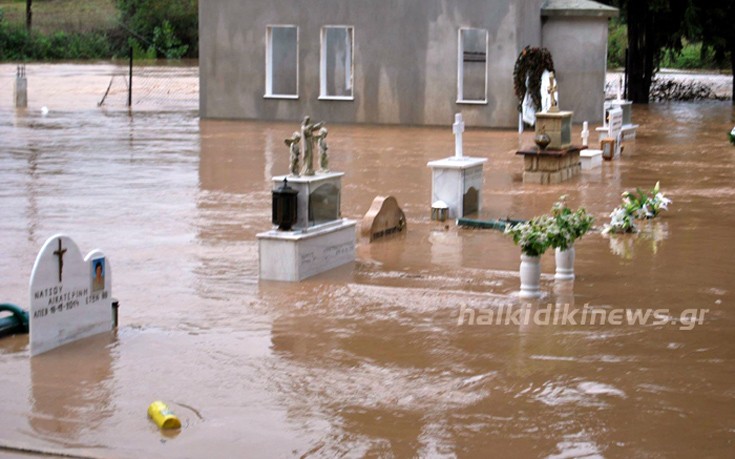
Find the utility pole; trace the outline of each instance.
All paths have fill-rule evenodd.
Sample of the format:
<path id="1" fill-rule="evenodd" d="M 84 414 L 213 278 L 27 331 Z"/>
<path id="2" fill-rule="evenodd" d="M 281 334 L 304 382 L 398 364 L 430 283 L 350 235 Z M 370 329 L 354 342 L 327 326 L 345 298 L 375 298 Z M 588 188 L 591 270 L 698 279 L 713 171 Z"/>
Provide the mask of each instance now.
<path id="1" fill-rule="evenodd" d="M 29 35 L 30 35 L 32 26 L 32 0 L 26 0 L 26 30 Z"/>

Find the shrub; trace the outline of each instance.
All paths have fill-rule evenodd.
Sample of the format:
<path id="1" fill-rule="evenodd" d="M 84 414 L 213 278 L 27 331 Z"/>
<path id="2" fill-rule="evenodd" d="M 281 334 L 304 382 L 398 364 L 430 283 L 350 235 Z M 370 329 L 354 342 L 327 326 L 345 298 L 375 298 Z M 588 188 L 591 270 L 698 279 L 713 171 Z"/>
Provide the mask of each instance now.
<path id="1" fill-rule="evenodd" d="M 625 51 L 627 47 L 627 26 L 617 21 L 611 21 L 608 36 L 608 65 L 607 63 L 608 68 L 616 68 L 625 67 Z"/>

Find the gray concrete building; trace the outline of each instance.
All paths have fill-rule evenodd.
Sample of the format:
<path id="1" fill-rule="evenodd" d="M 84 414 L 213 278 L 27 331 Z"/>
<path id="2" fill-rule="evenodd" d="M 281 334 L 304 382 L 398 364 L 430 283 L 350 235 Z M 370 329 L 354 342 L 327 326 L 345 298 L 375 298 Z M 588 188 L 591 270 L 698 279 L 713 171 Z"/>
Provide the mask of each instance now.
<path id="1" fill-rule="evenodd" d="M 199 3 L 200 51 L 200 114 L 202 118 L 279 120 L 297 121 L 307 114 L 330 122 L 421 125 L 450 125 L 455 112 L 462 112 L 468 126 L 511 127 L 518 125 L 517 100 L 513 92 L 512 72 L 518 53 L 526 46 L 545 46 L 551 50 L 556 68 L 562 109 L 575 111 L 575 120 L 601 121 L 606 67 L 608 18 L 617 15 L 617 10 L 588 0 L 404 0 L 378 1 L 331 0 L 273 0 L 267 1 L 213 0 Z"/>

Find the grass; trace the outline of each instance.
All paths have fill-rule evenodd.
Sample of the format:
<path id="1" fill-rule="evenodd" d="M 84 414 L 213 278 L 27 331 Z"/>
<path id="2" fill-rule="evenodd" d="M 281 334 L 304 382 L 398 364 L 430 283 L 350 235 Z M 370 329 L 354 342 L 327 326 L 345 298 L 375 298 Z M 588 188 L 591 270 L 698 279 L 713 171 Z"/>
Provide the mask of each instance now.
<path id="1" fill-rule="evenodd" d="M 33 0 L 32 5 L 32 31 L 47 34 L 55 32 L 80 33 L 109 30 L 116 26 L 118 14 L 114 0 Z M 5 21 L 11 24 L 25 25 L 26 0 L 0 0 L 0 8 L 3 12 Z"/>

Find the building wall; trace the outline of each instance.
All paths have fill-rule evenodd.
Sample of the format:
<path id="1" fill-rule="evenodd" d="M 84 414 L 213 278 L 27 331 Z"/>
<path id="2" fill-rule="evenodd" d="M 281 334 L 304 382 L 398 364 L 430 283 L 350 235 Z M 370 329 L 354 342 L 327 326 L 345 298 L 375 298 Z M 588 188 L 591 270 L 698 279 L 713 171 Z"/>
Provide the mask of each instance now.
<path id="1" fill-rule="evenodd" d="M 592 123 L 602 122 L 607 53 L 608 19 L 604 17 L 581 17 L 555 16 L 544 19 L 542 30 L 543 46 L 550 50 L 553 57 L 559 91 L 559 109 L 574 111 L 573 122 L 580 123 L 586 120 Z"/>
<path id="2" fill-rule="evenodd" d="M 512 127 L 517 123 L 516 101 L 512 85 L 512 70 L 519 51 L 526 45 L 538 46 L 541 42 L 540 0 L 518 2 L 511 0 L 482 1 L 474 0 L 394 0 L 380 3 L 337 0 L 313 0 L 306 2 L 275 0 L 267 2 L 232 0 L 211 0 L 200 4 L 200 115 L 205 118 L 284 120 L 297 121 L 308 113 L 314 119 L 343 123 L 377 123 L 419 125 L 446 125 L 451 123 L 455 112 L 462 112 L 468 126 Z M 354 26 L 354 101 L 319 100 L 320 29 L 326 25 Z M 266 25 L 295 25 L 299 27 L 299 98 L 294 100 L 265 98 Z M 457 104 L 458 32 L 460 27 L 487 29 L 489 34 L 487 104 Z"/>

